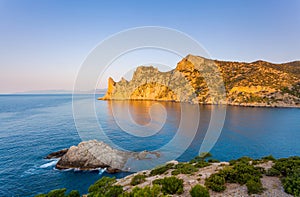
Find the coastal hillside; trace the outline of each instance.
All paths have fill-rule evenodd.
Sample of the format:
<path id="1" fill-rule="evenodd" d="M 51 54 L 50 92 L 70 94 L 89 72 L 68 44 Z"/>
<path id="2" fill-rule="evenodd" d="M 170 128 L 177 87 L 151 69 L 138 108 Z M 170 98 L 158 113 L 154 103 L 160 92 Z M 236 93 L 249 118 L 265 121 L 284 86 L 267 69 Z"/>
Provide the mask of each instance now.
<path id="1" fill-rule="evenodd" d="M 242 157 L 236 160 L 232 160 L 228 162 L 221 162 L 215 159 L 211 158 L 212 154 L 204 153 L 187 162 L 170 161 L 165 164 L 150 170 L 140 171 L 120 179 L 117 179 L 104 176 L 89 187 L 88 194 L 81 195 L 84 197 L 132 197 L 149 196 L 154 197 L 175 196 L 208 197 L 212 196 L 216 197 L 247 196 L 273 196 L 288 197 L 300 195 L 299 178 L 300 157 L 296 156 L 286 158 L 276 159 L 272 156 L 267 156 L 260 159 L 254 159 L 247 157 Z M 80 197 L 80 193 L 76 190 L 71 191 L 68 195 L 65 188 L 50 191 L 48 194 L 40 194 L 35 197 L 50 197 L 54 196 L 67 197 Z"/>
<path id="2" fill-rule="evenodd" d="M 157 68 L 141 66 L 137 68 L 133 75 L 132 80 L 128 81 L 124 79 L 116 83 L 112 78 L 108 78 L 108 88 L 105 96 L 98 99 L 105 100 L 147 100 L 170 101 L 209 104 L 223 104 L 247 106 L 291 107 L 300 107 L 300 61 L 280 64 L 275 64 L 263 61 L 257 61 L 249 63 L 212 60 L 198 56 L 188 55 L 180 61 L 175 69 L 167 72 L 160 72 Z"/>

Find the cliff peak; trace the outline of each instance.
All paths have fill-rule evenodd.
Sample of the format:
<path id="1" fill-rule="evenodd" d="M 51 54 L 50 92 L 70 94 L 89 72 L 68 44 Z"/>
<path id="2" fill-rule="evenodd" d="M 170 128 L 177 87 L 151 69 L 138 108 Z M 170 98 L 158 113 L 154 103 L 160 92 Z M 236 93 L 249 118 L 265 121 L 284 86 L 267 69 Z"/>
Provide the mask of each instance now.
<path id="1" fill-rule="evenodd" d="M 248 106 L 279 106 L 300 107 L 300 70 L 299 61 L 279 64 L 275 64 L 263 61 L 258 61 L 249 63 L 241 62 L 221 61 L 208 59 L 204 57 L 189 54 L 178 63 L 175 69 L 168 72 L 161 72 L 156 68 L 152 66 L 139 66 L 134 73 L 131 81 L 115 82 L 110 78 L 108 90 L 106 94 L 102 99 L 107 100 L 126 100 L 130 99 L 147 100 L 158 100 L 195 103 L 216 104 L 224 104 Z M 216 86 L 221 87 L 224 83 L 226 98 L 216 95 L 207 87 Z M 216 77 L 214 73 L 220 73 L 222 80 Z"/>

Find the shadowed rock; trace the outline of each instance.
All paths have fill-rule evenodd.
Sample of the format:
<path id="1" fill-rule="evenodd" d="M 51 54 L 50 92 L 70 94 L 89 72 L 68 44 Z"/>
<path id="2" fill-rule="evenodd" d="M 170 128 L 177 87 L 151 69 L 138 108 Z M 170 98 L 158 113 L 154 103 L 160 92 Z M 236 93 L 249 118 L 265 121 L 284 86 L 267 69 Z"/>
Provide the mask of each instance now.
<path id="1" fill-rule="evenodd" d="M 60 158 L 65 154 L 67 153 L 68 149 L 62 149 L 64 150 L 60 150 L 52 153 L 46 156 L 45 159 L 49 159 Z"/>

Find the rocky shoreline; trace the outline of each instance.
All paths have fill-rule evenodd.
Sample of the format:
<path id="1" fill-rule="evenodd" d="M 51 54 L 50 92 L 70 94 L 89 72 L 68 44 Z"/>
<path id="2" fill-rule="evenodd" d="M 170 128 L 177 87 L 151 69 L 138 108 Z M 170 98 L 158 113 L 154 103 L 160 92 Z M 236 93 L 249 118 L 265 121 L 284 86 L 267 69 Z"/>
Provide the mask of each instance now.
<path id="1" fill-rule="evenodd" d="M 248 107 L 255 108 L 253 107 L 260 108 L 300 108 L 300 105 L 279 104 L 267 105 L 269 104 L 261 103 L 223 103 L 218 104 L 206 103 L 190 103 L 193 104 L 205 105 L 224 106 L 229 106 L 244 107 Z M 106 99 L 102 97 L 99 97 L 98 100 L 104 100 L 123 101 L 151 101 L 166 102 L 170 102 L 181 103 L 183 102 L 171 100 L 155 99 Z"/>
<path id="2" fill-rule="evenodd" d="M 187 162 L 170 161 L 162 165 L 149 170 L 143 170 L 119 179 L 103 177 L 90 186 L 89 193 L 82 196 L 96 196 L 94 195 L 110 196 L 110 192 L 115 192 L 116 196 L 139 196 L 143 194 L 150 194 L 153 192 L 151 196 L 162 196 L 159 194 L 167 194 L 174 197 L 183 196 L 198 196 L 190 194 L 196 187 L 206 192 L 205 196 L 226 197 L 237 196 L 254 197 L 273 196 L 290 197 L 292 193 L 297 194 L 299 188 L 294 184 L 300 179 L 297 176 L 297 170 L 299 166 L 300 157 L 295 156 L 287 158 L 276 159 L 272 156 L 267 156 L 260 159 L 254 159 L 247 157 L 242 157 L 238 159 L 227 162 L 221 162 L 215 159 L 208 153 L 204 153 Z M 99 142 L 95 140 L 91 140 L 86 142 L 82 142 L 75 146 L 49 154 L 46 158 L 50 159 L 55 158 L 60 158 L 56 167 L 59 169 L 74 168 L 78 168 L 82 170 L 89 170 L 101 167 L 107 168 L 109 173 L 115 173 L 122 170 L 121 164 L 129 157 L 133 157 L 137 159 L 144 159 L 149 154 L 153 154 L 159 157 L 158 153 L 151 153 L 146 151 L 138 152 L 130 152 L 120 151 L 112 148 L 103 142 Z M 96 150 L 100 152 L 101 158 L 95 156 L 92 150 Z M 65 193 L 65 189 L 55 190 L 49 192 L 60 192 Z M 287 177 L 289 181 L 288 185 L 285 180 Z M 105 185 L 105 189 L 100 189 Z"/>
<path id="3" fill-rule="evenodd" d="M 91 170 L 95 170 L 100 168 L 104 169 L 105 168 L 108 173 L 116 173 L 122 171 L 127 171 L 126 166 L 126 162 L 130 159 L 140 160 L 147 159 L 147 155 L 153 155 L 156 157 L 160 157 L 159 153 L 146 151 L 138 152 L 121 151 L 113 148 L 101 141 L 93 140 L 85 141 L 80 143 L 76 146 L 71 146 L 70 148 L 61 150 L 51 153 L 44 158 L 49 159 L 59 159 L 55 167 L 60 170 L 67 169 Z"/>

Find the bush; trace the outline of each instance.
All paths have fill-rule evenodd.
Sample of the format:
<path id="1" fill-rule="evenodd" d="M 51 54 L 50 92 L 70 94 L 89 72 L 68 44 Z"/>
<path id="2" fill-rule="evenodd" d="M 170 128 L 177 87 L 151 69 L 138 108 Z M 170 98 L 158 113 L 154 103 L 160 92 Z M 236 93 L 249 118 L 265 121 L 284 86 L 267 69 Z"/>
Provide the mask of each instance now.
<path id="1" fill-rule="evenodd" d="M 212 175 L 207 179 L 206 180 L 205 185 L 209 188 L 213 190 L 213 191 L 220 192 L 226 189 L 225 184 L 225 182 L 244 184 L 247 184 L 247 188 L 249 185 L 249 193 L 255 193 L 260 192 L 262 191 L 262 187 L 260 179 L 262 176 L 262 169 L 249 164 L 249 160 L 250 162 L 252 158 L 244 157 L 232 162 L 234 166 L 230 166 L 226 167 L 218 173 Z M 254 187 L 252 188 L 253 185 L 255 185 L 255 189 Z M 250 181 L 249 183 L 247 182 Z"/>
<path id="2" fill-rule="evenodd" d="M 261 194 L 264 190 L 264 189 L 260 180 L 260 179 L 257 180 L 251 179 L 247 181 L 246 185 L 248 190 L 248 194 Z"/>
<path id="3" fill-rule="evenodd" d="M 220 161 L 216 159 L 210 158 L 212 159 L 208 159 L 208 162 L 211 163 L 220 163 Z"/>
<path id="4" fill-rule="evenodd" d="M 142 175 L 138 174 L 139 175 L 134 176 L 132 179 L 130 184 L 134 186 L 139 184 L 145 182 L 146 175 Z"/>
<path id="5" fill-rule="evenodd" d="M 244 163 L 238 163 L 233 166 L 233 174 L 231 174 L 231 177 L 228 177 L 231 182 L 235 182 L 241 184 L 241 185 L 245 184 L 248 180 L 253 179 L 258 179 L 262 177 L 262 174 L 259 168 L 257 168 L 252 165 Z"/>
<path id="6" fill-rule="evenodd" d="M 267 176 L 280 176 L 280 171 L 274 168 L 271 168 L 267 170 L 266 173 Z"/>
<path id="7" fill-rule="evenodd" d="M 218 174 L 212 174 L 210 177 L 205 180 L 205 185 L 212 190 L 217 192 L 221 192 L 225 190 L 226 189 L 225 182 L 225 178 L 222 176 Z"/>
<path id="8" fill-rule="evenodd" d="M 208 197 L 210 196 L 208 190 L 204 187 L 198 184 L 193 187 L 192 188 L 190 191 L 190 195 L 193 197 Z"/>
<path id="9" fill-rule="evenodd" d="M 300 168 L 294 170 L 293 174 L 288 175 L 287 177 L 282 180 L 283 186 L 286 193 L 296 196 L 300 196 Z"/>
<path id="10" fill-rule="evenodd" d="M 199 157 L 204 161 L 206 159 L 213 156 L 212 155 L 212 154 L 208 152 L 203 152 L 201 153 L 200 153 Z"/>
<path id="11" fill-rule="evenodd" d="M 64 189 L 58 189 L 50 191 L 46 196 L 49 197 L 65 197 L 66 188 L 62 188 Z"/>
<path id="12" fill-rule="evenodd" d="M 102 190 L 103 191 L 107 188 L 108 188 L 113 185 L 112 184 L 116 182 L 115 178 L 105 177 L 103 177 L 97 181 L 92 185 L 89 187 L 88 192 L 93 192 Z"/>
<path id="13" fill-rule="evenodd" d="M 204 161 L 201 161 L 197 162 L 194 166 L 197 168 L 203 168 L 210 165 L 210 164 Z"/>
<path id="14" fill-rule="evenodd" d="M 163 166 L 159 167 L 158 167 L 152 170 L 151 169 L 150 175 L 152 176 L 162 174 L 166 172 L 167 170 L 172 169 L 174 165 L 173 163 L 170 163 Z"/>
<path id="15" fill-rule="evenodd" d="M 158 179 L 154 181 L 153 180 L 153 184 L 157 184 L 162 186 L 162 192 L 165 194 L 182 194 L 183 192 L 183 180 L 177 178 L 173 176 L 171 177 L 166 177 L 162 179 Z"/>
<path id="16" fill-rule="evenodd" d="M 107 197 L 117 197 L 123 193 L 123 187 L 119 185 L 113 185 L 115 186 L 111 186 L 104 194 L 100 193 L 97 193 L 102 195 L 100 196 Z M 98 197 L 100 195 L 96 196 Z"/>
<path id="17" fill-rule="evenodd" d="M 236 175 L 237 171 L 235 170 L 230 166 L 227 166 L 223 168 L 218 174 L 223 177 L 224 177 L 225 181 L 232 183 L 236 183 Z"/>
<path id="18" fill-rule="evenodd" d="M 298 168 L 300 168 L 300 157 L 295 156 L 297 157 L 282 158 L 277 160 L 274 165 L 273 168 L 278 170 L 284 176 L 288 176 L 289 174 L 293 174 L 293 171 Z"/>
<path id="19" fill-rule="evenodd" d="M 263 157 L 262 156 L 262 160 L 267 161 L 276 161 L 276 159 L 271 155 Z"/>
<path id="20" fill-rule="evenodd" d="M 76 190 L 72 190 L 68 195 L 68 197 L 80 197 L 80 193 Z"/>
<path id="21" fill-rule="evenodd" d="M 206 159 L 210 157 L 212 157 L 212 155 L 208 152 L 201 152 L 203 153 L 199 153 L 201 154 L 197 156 L 191 160 L 190 161 L 189 163 L 192 163 L 190 164 L 194 163 L 201 162 L 199 161 L 205 162 Z"/>
<path id="22" fill-rule="evenodd" d="M 63 189 L 57 189 L 53 190 L 46 194 L 39 194 L 34 197 L 80 197 L 80 193 L 76 190 L 72 190 L 68 195 L 65 194 L 66 190 L 66 188 L 61 188 Z"/>
<path id="23" fill-rule="evenodd" d="M 94 184 L 89 187 L 88 192 L 89 192 L 88 196 L 91 197 L 99 197 L 97 196 L 106 197 L 116 197 L 122 193 L 123 191 L 123 186 L 113 185 L 116 181 L 115 178 L 103 177 L 102 178 L 95 182 Z"/>
<path id="24" fill-rule="evenodd" d="M 248 191 L 249 194 L 258 194 L 262 193 L 264 189 L 261 182 L 260 178 L 262 177 L 262 173 L 264 173 L 265 172 L 263 168 L 259 167 L 255 167 L 252 159 L 248 157 L 243 157 L 236 160 L 234 160 L 230 161 L 231 165 L 231 166 L 226 167 L 218 173 L 213 175 L 206 180 L 206 186 L 214 191 L 223 191 L 225 188 L 224 183 L 225 185 L 225 182 L 237 183 L 242 184 L 240 185 L 246 184 Z M 278 175 L 279 171 L 275 169 L 271 169 L 265 174 L 272 175 Z M 269 156 L 264 158 L 265 160 L 269 160 L 273 157 Z M 252 160 L 252 164 L 250 164 L 251 162 Z"/>
<path id="25" fill-rule="evenodd" d="M 184 174 L 190 174 L 199 170 L 193 165 L 188 163 L 180 163 L 175 166 L 175 170 L 173 170 L 171 174 L 173 175 Z"/>
<path id="26" fill-rule="evenodd" d="M 244 163 L 249 164 L 250 161 L 253 161 L 253 159 L 249 157 L 245 156 L 243 157 L 242 157 L 236 160 L 231 160 L 229 161 L 230 165 L 233 165 L 239 163 Z"/>
<path id="27" fill-rule="evenodd" d="M 152 187 L 147 186 L 143 188 L 136 187 L 129 193 L 124 193 L 121 195 L 119 196 L 124 197 L 157 197 L 162 195 L 160 195 L 161 191 L 161 187 L 157 185 L 153 185 Z"/>
<path id="28" fill-rule="evenodd" d="M 278 176 L 279 175 L 283 177 L 281 180 L 283 186 L 286 193 L 291 194 L 295 196 L 300 196 L 300 157 L 296 156 L 292 157 L 279 159 L 275 161 L 275 163 L 271 169 L 267 172 L 267 174 L 274 175 Z"/>

